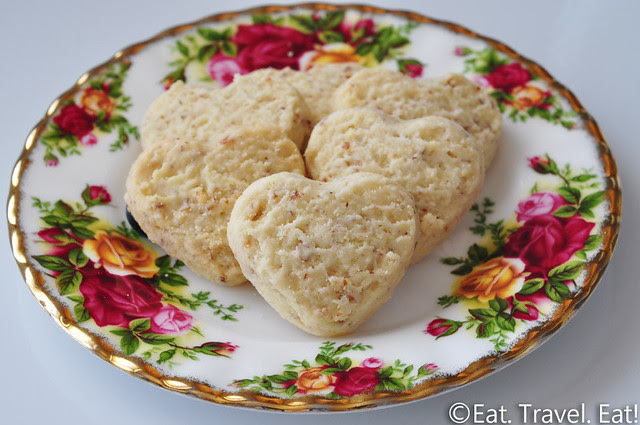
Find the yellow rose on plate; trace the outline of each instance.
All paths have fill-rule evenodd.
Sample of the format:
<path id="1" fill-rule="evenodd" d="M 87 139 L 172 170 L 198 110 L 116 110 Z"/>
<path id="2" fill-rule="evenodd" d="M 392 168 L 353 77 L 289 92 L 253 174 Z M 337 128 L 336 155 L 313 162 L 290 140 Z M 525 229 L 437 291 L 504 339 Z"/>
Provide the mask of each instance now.
<path id="1" fill-rule="evenodd" d="M 323 368 L 319 367 L 311 368 L 300 371 L 296 384 L 299 389 L 305 392 L 320 391 L 332 385 L 332 378 L 330 375 L 326 375 L 322 373 Z"/>
<path id="2" fill-rule="evenodd" d="M 143 278 L 151 278 L 158 272 L 158 268 L 155 264 L 155 256 L 149 251 L 139 242 L 126 237 L 118 233 L 108 233 L 102 230 L 96 232 L 94 238 L 85 241 L 83 245 L 83 253 L 96 264 L 101 264 L 109 273 L 122 276 L 135 274 Z"/>
<path id="3" fill-rule="evenodd" d="M 543 106 L 543 101 L 551 94 L 547 91 L 545 91 L 536 86 L 529 85 L 525 86 L 518 86 L 511 92 L 515 99 L 513 102 L 514 108 L 521 110 L 525 110 L 530 108 Z"/>
<path id="4" fill-rule="evenodd" d="M 498 297 L 505 299 L 514 295 L 521 289 L 528 274 L 524 272 L 525 265 L 520 259 L 497 257 L 479 265 L 473 268 L 473 270 L 460 281 L 458 290 L 456 291 L 457 295 L 469 298 L 477 297 L 478 301 L 485 302 Z"/>
<path id="5" fill-rule="evenodd" d="M 80 103 L 85 110 L 87 112 L 95 116 L 101 111 L 104 111 L 108 117 L 113 112 L 115 105 L 113 101 L 105 90 L 100 90 L 91 88 L 87 88 L 82 94 L 80 99 Z"/>
<path id="6" fill-rule="evenodd" d="M 341 43 L 334 43 L 321 46 L 312 51 L 307 52 L 300 57 L 299 64 L 301 70 L 306 70 L 310 68 L 315 64 L 322 63 L 359 62 L 361 58 L 355 54 L 355 48 L 349 44 Z"/>

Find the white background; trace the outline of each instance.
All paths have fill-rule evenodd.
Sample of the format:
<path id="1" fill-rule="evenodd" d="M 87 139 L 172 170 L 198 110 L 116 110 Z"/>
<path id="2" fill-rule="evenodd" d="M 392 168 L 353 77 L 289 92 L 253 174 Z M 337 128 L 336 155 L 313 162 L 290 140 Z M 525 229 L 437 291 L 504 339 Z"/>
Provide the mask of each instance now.
<path id="1" fill-rule="evenodd" d="M 531 403 L 534 407 L 569 408 L 586 402 L 587 416 L 597 423 L 597 404 L 610 403 L 613 408 L 640 402 L 640 341 L 638 333 L 640 214 L 640 92 L 638 56 L 640 1 L 554 1 L 518 2 L 496 1 L 373 1 L 369 4 L 387 8 L 412 10 L 431 17 L 459 23 L 481 34 L 501 40 L 520 53 L 536 61 L 572 90 L 599 124 L 617 160 L 623 185 L 623 225 L 615 254 L 596 291 L 571 322 L 529 356 L 479 382 L 437 397 L 391 408 L 332 415 L 312 414 L 281 414 L 220 406 L 172 393 L 127 375 L 80 346 L 51 320 L 29 292 L 11 255 L 8 239 L 0 247 L 0 306 L 0 424 L 115 424 L 119 423 L 162 424 L 182 423 L 271 424 L 318 424 L 337 420 L 355 424 L 447 424 L 447 409 L 456 401 L 496 408 L 504 404 L 514 424 L 523 421 L 517 403 Z M 218 2 L 210 0 L 14 1 L 3 2 L 0 18 L 0 51 L 3 57 L 0 84 L 0 142 L 4 151 L 0 165 L 2 199 L 6 199 L 11 171 L 29 131 L 43 115 L 50 103 L 83 73 L 125 46 L 152 36 L 169 27 L 216 13 L 265 4 L 251 1 Z"/>

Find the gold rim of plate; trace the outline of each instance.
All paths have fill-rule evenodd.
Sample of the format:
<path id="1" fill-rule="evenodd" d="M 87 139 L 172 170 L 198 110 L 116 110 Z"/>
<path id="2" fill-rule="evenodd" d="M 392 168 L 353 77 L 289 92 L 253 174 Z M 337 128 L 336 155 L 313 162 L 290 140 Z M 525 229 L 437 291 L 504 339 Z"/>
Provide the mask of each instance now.
<path id="1" fill-rule="evenodd" d="M 586 111 L 573 93 L 549 74 L 544 68 L 498 41 L 478 34 L 458 24 L 427 17 L 414 12 L 391 10 L 366 5 L 305 3 L 294 5 L 272 5 L 218 14 L 166 30 L 149 39 L 132 45 L 116 53 L 112 58 L 81 76 L 76 84 L 51 103 L 45 115 L 28 135 L 22 152 L 13 170 L 7 205 L 8 229 L 13 255 L 30 290 L 48 314 L 79 343 L 114 366 L 132 375 L 167 389 L 223 405 L 270 409 L 280 411 L 308 411 L 312 410 L 347 411 L 402 403 L 421 399 L 466 385 L 502 368 L 529 353 L 570 320 L 594 290 L 610 259 L 618 237 L 622 204 L 622 195 L 615 161 L 602 133 L 593 117 Z M 584 123 L 587 131 L 594 137 L 605 174 L 606 196 L 609 205 L 607 219 L 602 223 L 603 247 L 586 266 L 586 277 L 581 290 L 576 296 L 561 303 L 550 319 L 528 332 L 508 351 L 478 359 L 457 374 L 432 379 L 403 392 L 379 392 L 335 400 L 314 396 L 308 396 L 292 399 L 283 399 L 244 391 L 233 393 L 218 390 L 195 380 L 168 377 L 141 359 L 124 357 L 102 338 L 80 327 L 69 310 L 45 289 L 43 277 L 26 254 L 25 237 L 18 225 L 18 217 L 22 202 L 20 188 L 22 176 L 31 163 L 29 156 L 46 127 L 46 123 L 61 103 L 73 97 L 80 85 L 112 63 L 124 61 L 148 45 L 168 36 L 173 36 L 206 23 L 225 21 L 244 14 L 286 12 L 298 7 L 317 11 L 352 10 L 379 15 L 388 14 L 421 23 L 435 24 L 460 34 L 484 41 L 493 48 L 520 62 L 532 72 L 543 79 L 566 99 Z"/>

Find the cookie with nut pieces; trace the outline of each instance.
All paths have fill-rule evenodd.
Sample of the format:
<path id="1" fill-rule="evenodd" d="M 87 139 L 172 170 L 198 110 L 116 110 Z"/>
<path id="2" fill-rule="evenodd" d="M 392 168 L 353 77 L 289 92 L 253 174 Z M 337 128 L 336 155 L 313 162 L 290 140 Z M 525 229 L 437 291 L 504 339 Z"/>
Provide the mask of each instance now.
<path id="1" fill-rule="evenodd" d="M 247 186 L 256 180 L 271 174 L 286 171 L 303 175 L 305 171 L 303 160 L 299 151 L 294 143 L 276 131 L 269 132 L 261 129 L 236 128 L 210 136 L 209 141 L 189 140 L 174 140 L 170 143 L 159 143 L 151 149 L 144 150 L 131 167 L 127 180 L 125 200 L 131 213 L 147 236 L 170 255 L 180 259 L 195 272 L 214 282 L 229 286 L 241 284 L 246 281 L 228 244 L 226 232 L 229 216 L 236 200 Z"/>
<path id="2" fill-rule="evenodd" d="M 374 108 L 401 119 L 414 119 L 429 116 L 440 116 L 456 122 L 477 139 L 484 156 L 486 166 L 489 166 L 497 151 L 502 121 L 502 116 L 496 102 L 482 87 L 459 74 L 451 74 L 426 80 L 417 80 L 397 72 L 382 68 L 370 68 L 359 71 L 337 89 L 334 93 L 332 101 L 333 110 L 357 107 L 367 107 Z"/>
<path id="3" fill-rule="evenodd" d="M 251 73 L 266 78 L 283 81 L 291 85 L 297 89 L 309 108 L 311 120 L 313 125 L 332 112 L 332 106 L 331 102 L 334 91 L 357 72 L 363 69 L 363 66 L 358 63 L 350 62 L 342 63 L 330 63 L 316 64 L 311 68 L 305 71 L 299 71 L 288 68 L 279 69 L 267 68 L 254 71 Z"/>
<path id="4" fill-rule="evenodd" d="M 245 275 L 269 304 L 285 319 L 309 333 L 321 336 L 337 336 L 353 331 L 385 303 L 404 274 L 413 254 L 417 232 L 417 219 L 413 198 L 407 193 L 378 174 L 360 173 L 325 183 L 314 181 L 293 173 L 279 173 L 258 180 L 251 184 L 236 201 L 228 225 L 229 244 Z"/>
<path id="5" fill-rule="evenodd" d="M 454 229 L 479 195 L 484 181 L 484 157 L 475 139 L 459 125 L 448 119 L 434 116 L 410 120 L 401 120 L 374 109 L 362 108 L 352 108 L 334 112 L 314 127 L 305 155 L 306 169 L 313 179 L 324 181 L 353 178 L 360 172 L 376 173 L 385 176 L 394 184 L 405 189 L 414 197 L 420 221 L 420 230 L 412 262 L 417 262 L 443 241 Z"/>
<path id="6" fill-rule="evenodd" d="M 304 148 L 311 129 L 311 121 L 309 109 L 297 90 L 286 82 L 277 79 L 265 78 L 254 73 L 237 77 L 232 84 L 222 89 L 203 84 L 186 84 L 181 81 L 176 82 L 150 105 L 142 121 L 140 138 L 143 149 L 148 149 L 159 143 L 172 143 L 179 140 L 206 141 L 233 126 L 264 130 L 270 132 L 277 132 L 293 141 L 300 150 Z"/>

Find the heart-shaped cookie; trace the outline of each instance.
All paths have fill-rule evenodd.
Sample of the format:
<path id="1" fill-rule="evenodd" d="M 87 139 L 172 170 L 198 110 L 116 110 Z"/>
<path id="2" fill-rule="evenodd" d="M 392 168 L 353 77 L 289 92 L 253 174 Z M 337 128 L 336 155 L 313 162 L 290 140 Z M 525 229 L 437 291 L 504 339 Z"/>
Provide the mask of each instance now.
<path id="1" fill-rule="evenodd" d="M 143 151 L 131 168 L 126 184 L 127 190 L 125 199 L 130 211 L 149 238 L 164 249 L 170 255 L 180 259 L 195 272 L 221 285 L 236 285 L 246 281 L 228 245 L 226 231 L 228 219 L 235 201 L 250 183 L 269 174 L 285 171 L 304 174 L 304 164 L 300 153 L 294 143 L 276 132 L 270 133 L 264 130 L 234 129 L 220 134 L 207 142 L 180 140 L 173 143 L 159 143 L 154 148 Z"/>
<path id="2" fill-rule="evenodd" d="M 334 336 L 350 332 L 372 315 L 389 297 L 408 266 L 413 252 L 417 230 L 417 221 L 413 198 L 402 189 L 390 184 L 380 175 L 361 173 L 327 183 L 317 182 L 292 173 L 280 173 L 256 181 L 245 190 L 234 206 L 228 226 L 229 243 L 245 275 L 269 304 L 284 318 L 307 332 L 322 336 Z"/>
<path id="3" fill-rule="evenodd" d="M 333 96 L 333 110 L 357 107 L 371 107 L 401 119 L 413 119 L 428 116 L 441 116 L 455 121 L 477 139 L 485 157 L 485 163 L 488 167 L 496 153 L 502 120 L 502 116 L 496 103 L 486 90 L 459 74 L 449 74 L 442 77 L 421 81 L 391 70 L 380 68 L 372 68 L 359 71 L 337 89 Z"/>
<path id="4" fill-rule="evenodd" d="M 428 117 L 412 120 L 400 120 L 377 110 L 365 108 L 353 108 L 334 112 L 319 123 L 313 129 L 305 155 L 307 170 L 313 179 L 324 181 L 329 181 L 359 172 L 369 172 L 381 174 L 414 196 L 420 221 L 420 232 L 413 260 L 415 262 L 427 255 L 432 249 L 443 241 L 467 212 L 479 194 L 484 180 L 484 160 L 476 140 L 459 125 L 448 119 L 439 117 Z"/>
<path id="5" fill-rule="evenodd" d="M 331 101 L 333 92 L 353 75 L 364 67 L 358 63 L 348 62 L 340 62 L 338 63 L 322 63 L 313 65 L 313 67 L 304 71 L 297 71 L 290 68 L 277 69 L 271 68 L 266 68 L 258 70 L 252 72 L 252 74 L 261 75 L 265 78 L 270 78 L 283 81 L 295 87 L 309 107 L 310 114 L 313 125 L 332 112 L 332 106 Z"/>
<path id="6" fill-rule="evenodd" d="M 144 117 L 141 127 L 141 143 L 144 150 L 158 143 L 177 140 L 204 141 L 214 138 L 232 126 L 241 126 L 255 129 L 260 128 L 270 131 L 277 131 L 294 142 L 301 150 L 305 145 L 311 129 L 311 119 L 307 105 L 295 88 L 283 81 L 263 77 L 259 75 L 250 74 L 238 78 L 227 87 L 220 89 L 202 84 L 185 84 L 181 81 L 176 82 L 150 105 Z"/>

